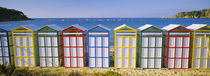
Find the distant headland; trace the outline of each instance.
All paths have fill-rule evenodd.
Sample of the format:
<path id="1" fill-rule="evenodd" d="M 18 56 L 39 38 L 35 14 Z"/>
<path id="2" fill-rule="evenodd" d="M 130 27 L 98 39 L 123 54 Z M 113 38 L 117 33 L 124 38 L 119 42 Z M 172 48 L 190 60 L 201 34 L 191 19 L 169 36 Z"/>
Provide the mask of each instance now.
<path id="1" fill-rule="evenodd" d="M 24 14 L 23 12 L 17 10 L 4 8 L 5 7 L 0 7 L 0 22 L 9 21 L 14 21 L 27 20 L 33 20 L 29 18 L 25 15 Z"/>
<path id="2" fill-rule="evenodd" d="M 210 8 L 207 9 L 205 9 L 198 11 L 194 11 L 184 12 L 180 12 L 175 15 L 169 18 L 210 18 Z"/>

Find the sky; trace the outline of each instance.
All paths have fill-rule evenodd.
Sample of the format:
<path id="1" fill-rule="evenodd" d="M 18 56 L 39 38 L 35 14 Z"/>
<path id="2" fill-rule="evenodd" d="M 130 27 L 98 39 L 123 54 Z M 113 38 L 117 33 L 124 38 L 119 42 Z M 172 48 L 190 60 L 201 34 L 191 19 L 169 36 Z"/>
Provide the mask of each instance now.
<path id="1" fill-rule="evenodd" d="M 0 0 L 0 6 L 21 11 L 26 15 L 31 18 L 94 18 L 101 18 L 106 17 L 104 18 L 117 17 L 130 17 L 130 18 L 134 17 L 147 18 L 160 17 L 164 16 L 169 17 L 174 15 L 179 12 L 187 11 L 191 11 L 205 9 L 210 8 L 210 0 Z"/>

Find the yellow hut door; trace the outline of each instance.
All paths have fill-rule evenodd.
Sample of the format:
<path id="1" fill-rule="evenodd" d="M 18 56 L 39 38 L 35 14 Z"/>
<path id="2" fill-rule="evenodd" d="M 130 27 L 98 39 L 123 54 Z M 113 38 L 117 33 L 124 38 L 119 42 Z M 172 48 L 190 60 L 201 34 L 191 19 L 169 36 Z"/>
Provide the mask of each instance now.
<path id="1" fill-rule="evenodd" d="M 21 27 L 18 28 L 12 31 L 12 37 L 14 46 L 13 44 L 14 53 L 15 65 L 17 67 L 31 67 L 35 66 L 35 59 L 34 54 L 35 56 L 34 51 L 34 47 L 33 43 L 34 45 L 33 35 L 33 31 L 31 31 L 31 30 L 21 26 Z M 26 30 L 23 30 L 24 29 Z"/>

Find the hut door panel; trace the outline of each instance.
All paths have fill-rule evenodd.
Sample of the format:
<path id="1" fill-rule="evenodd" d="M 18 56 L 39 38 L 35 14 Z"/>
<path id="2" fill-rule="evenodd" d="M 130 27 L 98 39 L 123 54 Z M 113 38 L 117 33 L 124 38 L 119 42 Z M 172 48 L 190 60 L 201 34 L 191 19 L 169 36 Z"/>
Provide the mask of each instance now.
<path id="1" fill-rule="evenodd" d="M 64 63 L 67 65 L 64 67 L 73 67 L 77 68 L 78 67 L 82 67 L 84 66 L 84 62 L 83 59 L 84 61 L 83 57 L 84 59 L 83 51 L 84 47 L 83 49 L 83 37 L 79 36 L 70 36 L 66 37 L 63 37 L 64 43 L 64 58 L 66 58 L 64 61 Z M 66 61 L 67 60 L 69 61 Z"/>
<path id="2" fill-rule="evenodd" d="M 57 41 L 57 37 L 40 37 L 38 38 L 39 40 L 39 51 L 40 61 L 40 65 L 43 67 L 53 67 L 51 66 L 55 67 L 58 66 L 59 61 L 58 60 L 58 48 Z"/>
<path id="3" fill-rule="evenodd" d="M 15 57 L 16 61 L 16 66 L 27 66 L 25 67 L 30 66 L 34 66 L 34 62 L 33 59 L 34 61 L 33 55 L 34 57 L 33 42 L 32 37 L 14 37 L 14 44 L 15 50 L 14 48 L 15 52 L 15 56 L 21 56 L 19 57 Z"/>
<path id="4" fill-rule="evenodd" d="M 1 37 L 0 35 L 0 64 L 1 64 L 5 63 L 10 64 L 10 59 L 9 61 L 10 56 L 9 53 L 9 49 L 7 48 L 9 48 L 7 40 L 7 37 Z"/>
<path id="5" fill-rule="evenodd" d="M 89 44 L 88 42 L 89 46 L 89 67 L 96 67 L 101 68 L 101 67 L 103 68 L 108 67 L 109 63 L 108 65 L 109 61 L 108 60 L 109 55 L 108 42 L 108 37 L 89 37 Z M 94 62 L 90 62 L 94 60 L 95 60 Z"/>

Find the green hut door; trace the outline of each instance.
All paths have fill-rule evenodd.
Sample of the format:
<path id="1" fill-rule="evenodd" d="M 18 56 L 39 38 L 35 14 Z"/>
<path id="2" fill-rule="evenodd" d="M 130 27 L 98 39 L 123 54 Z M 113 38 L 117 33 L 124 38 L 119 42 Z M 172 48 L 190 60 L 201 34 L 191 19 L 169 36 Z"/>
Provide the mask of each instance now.
<path id="1" fill-rule="evenodd" d="M 39 30 L 38 31 L 38 36 L 37 34 L 38 42 L 39 57 L 40 59 L 40 67 L 58 67 L 59 65 L 59 42 L 58 31 L 51 28 L 47 26 L 44 27 Z"/>
<path id="2" fill-rule="evenodd" d="M 139 50 L 138 57 L 139 61 L 139 67 L 144 68 L 161 68 L 162 61 L 162 57 L 163 43 L 163 34 L 162 30 L 159 29 L 153 26 L 151 27 L 141 31 L 140 30 L 138 35 L 139 39 L 138 37 L 139 44 L 138 42 Z"/>

